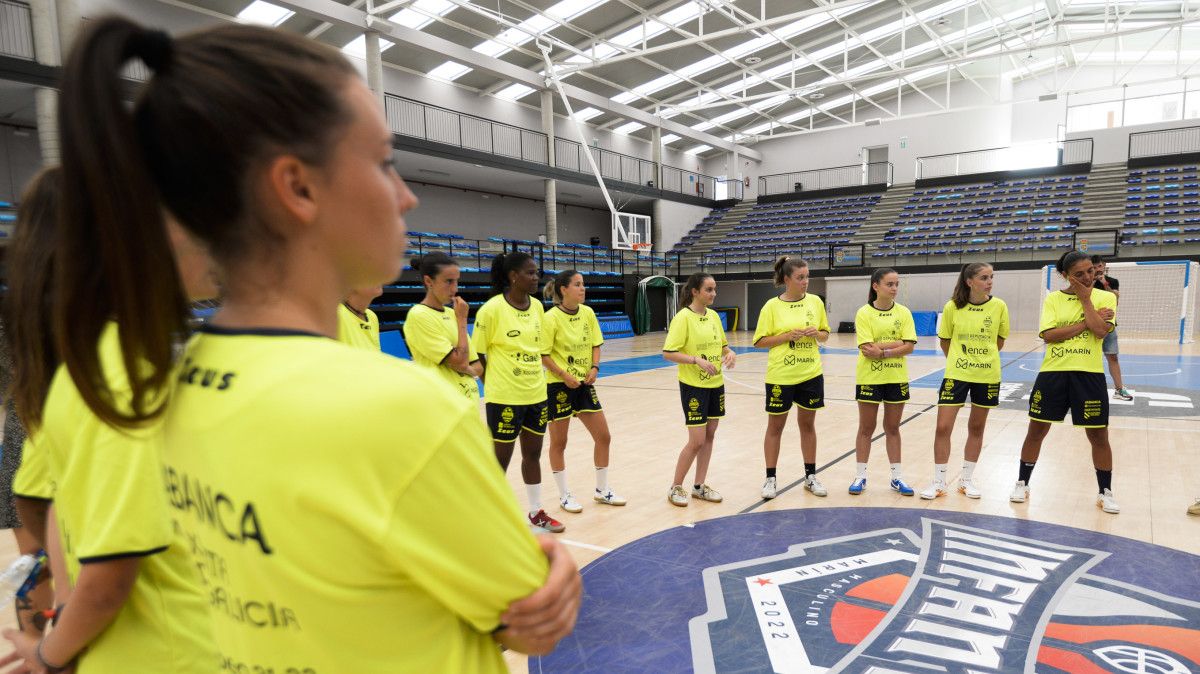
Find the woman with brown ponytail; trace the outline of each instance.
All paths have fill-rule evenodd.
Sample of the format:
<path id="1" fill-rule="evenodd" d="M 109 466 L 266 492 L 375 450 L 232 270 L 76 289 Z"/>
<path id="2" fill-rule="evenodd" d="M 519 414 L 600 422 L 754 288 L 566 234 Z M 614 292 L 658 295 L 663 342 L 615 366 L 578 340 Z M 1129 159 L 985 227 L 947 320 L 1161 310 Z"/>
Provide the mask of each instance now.
<path id="1" fill-rule="evenodd" d="M 560 560 L 561 547 L 535 541 L 495 463 L 477 408 L 420 366 L 337 343 L 337 305 L 351 290 L 387 283 L 399 275 L 406 243 L 403 216 L 417 201 L 394 171 L 390 133 L 378 104 L 348 61 L 336 50 L 284 32 L 243 25 L 223 25 L 173 39 L 122 18 L 93 19 L 64 67 L 61 101 L 64 191 L 51 325 L 63 360 L 43 409 L 43 433 L 75 587 L 58 626 L 33 652 L 18 642 L 18 657 L 39 673 L 77 661 L 80 674 L 244 671 L 306 672 L 505 671 L 499 643 L 522 652 L 544 653 L 572 628 L 579 595 L 578 574 Z M 211 254 L 221 275 L 222 309 L 188 343 L 177 365 L 175 355 L 188 313 L 163 219 L 168 213 Z M 122 70 L 137 55 L 154 74 L 129 106 Z"/>

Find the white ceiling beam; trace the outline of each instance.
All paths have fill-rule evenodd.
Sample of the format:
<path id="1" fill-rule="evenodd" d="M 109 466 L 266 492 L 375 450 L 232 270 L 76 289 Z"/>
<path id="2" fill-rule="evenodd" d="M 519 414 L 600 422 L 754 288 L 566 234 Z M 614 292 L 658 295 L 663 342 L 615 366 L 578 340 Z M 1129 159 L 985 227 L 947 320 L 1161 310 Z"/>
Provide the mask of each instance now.
<path id="1" fill-rule="evenodd" d="M 329 0 L 272 0 L 275 4 L 316 19 L 362 31 L 369 29 L 376 30 L 391 41 L 433 53 L 496 77 L 504 78 L 538 89 L 546 88 L 546 80 L 540 73 L 482 54 L 462 45 L 384 20 L 368 16 L 366 12 Z M 754 160 L 761 160 L 761 155 L 757 152 L 713 135 L 691 129 L 687 126 L 657 117 L 634 107 L 617 103 L 603 96 L 563 82 L 564 92 L 574 100 L 650 126 L 658 126 L 666 131 L 729 151 L 737 151 Z"/>

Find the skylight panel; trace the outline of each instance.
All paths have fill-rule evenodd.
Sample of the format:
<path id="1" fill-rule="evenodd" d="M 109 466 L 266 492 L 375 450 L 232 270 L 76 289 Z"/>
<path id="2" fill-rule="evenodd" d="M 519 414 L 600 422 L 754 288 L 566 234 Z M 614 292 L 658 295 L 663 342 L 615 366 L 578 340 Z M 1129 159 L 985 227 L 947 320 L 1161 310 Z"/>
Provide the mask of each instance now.
<path id="1" fill-rule="evenodd" d="M 366 52 L 365 35 L 360 35 L 341 49 L 348 55 L 366 60 Z M 391 41 L 381 38 L 380 41 L 380 49 L 381 53 L 394 45 Z"/>
<path id="2" fill-rule="evenodd" d="M 637 122 L 629 122 L 613 129 L 613 132 L 617 134 L 625 135 L 646 127 L 644 124 Z"/>
<path id="3" fill-rule="evenodd" d="M 712 149 L 712 146 L 705 144 L 689 148 L 684 151 L 686 155 L 687 154 L 694 155 L 705 152 Z"/>
<path id="4" fill-rule="evenodd" d="M 608 0 L 562 0 L 545 11 L 547 15 L 565 19 L 571 19 L 590 10 L 607 1 Z"/>
<path id="5" fill-rule="evenodd" d="M 452 3 L 444 0 L 418 0 L 410 6 L 392 15 L 388 19 L 401 25 L 414 29 L 420 30 L 433 21 L 426 13 L 444 16 L 457 6 Z M 424 13 L 416 10 L 423 10 Z"/>
<path id="6" fill-rule="evenodd" d="M 662 136 L 661 141 L 662 145 L 667 145 L 681 139 L 681 137 L 675 134 L 672 133 Z"/>
<path id="7" fill-rule="evenodd" d="M 589 107 L 576 111 L 576 118 L 580 121 L 586 121 L 605 113 L 593 107 Z"/>
<path id="8" fill-rule="evenodd" d="M 473 51 L 479 52 L 488 56 L 498 57 L 510 51 L 509 47 L 494 40 L 488 40 L 473 47 Z"/>
<path id="9" fill-rule="evenodd" d="M 506 100 L 515 101 L 526 96 L 535 91 L 532 87 L 517 83 L 515 83 L 495 93 L 496 97 Z"/>
<path id="10" fill-rule="evenodd" d="M 700 16 L 705 11 L 698 2 L 688 2 L 659 16 L 662 20 L 672 26 L 678 26 Z"/>
<path id="11" fill-rule="evenodd" d="M 237 20 L 246 23 L 276 27 L 295 14 L 293 11 L 260 0 L 256 0 L 237 14 Z"/>
<path id="12" fill-rule="evenodd" d="M 680 77 L 687 78 L 714 68 L 726 62 L 726 59 L 720 55 L 713 55 L 683 67 L 676 71 Z"/>
<path id="13" fill-rule="evenodd" d="M 622 104 L 627 104 L 637 99 L 638 97 L 637 95 L 630 92 L 624 92 L 612 97 L 609 99 Z"/>
<path id="14" fill-rule="evenodd" d="M 449 81 L 453 81 L 466 74 L 471 71 L 471 68 L 452 61 L 448 61 L 429 71 L 428 76 Z"/>

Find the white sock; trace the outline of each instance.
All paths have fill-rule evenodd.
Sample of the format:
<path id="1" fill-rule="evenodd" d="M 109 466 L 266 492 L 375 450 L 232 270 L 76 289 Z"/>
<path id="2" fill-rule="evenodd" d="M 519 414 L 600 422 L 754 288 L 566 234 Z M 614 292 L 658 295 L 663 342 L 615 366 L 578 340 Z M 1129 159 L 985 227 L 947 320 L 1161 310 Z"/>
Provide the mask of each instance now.
<path id="1" fill-rule="evenodd" d="M 532 516 L 537 514 L 542 508 L 540 504 L 541 500 L 541 483 L 535 484 L 525 484 L 530 509 L 528 513 Z"/>
<path id="2" fill-rule="evenodd" d="M 857 464 L 857 477 L 865 479 L 867 476 L 867 463 L 863 462 Z"/>
<path id="3" fill-rule="evenodd" d="M 947 464 L 935 464 L 935 482 L 945 485 L 947 472 Z"/>
<path id="4" fill-rule="evenodd" d="M 562 471 L 553 471 L 552 474 L 559 491 L 560 498 L 564 498 L 568 492 L 566 473 L 565 467 Z"/>
<path id="5" fill-rule="evenodd" d="M 961 479 L 968 480 L 972 479 L 974 470 L 977 462 L 964 461 L 962 470 Z"/>
<path id="6" fill-rule="evenodd" d="M 602 494 L 606 493 L 608 488 L 607 475 L 608 467 L 596 467 L 596 491 Z"/>
<path id="7" fill-rule="evenodd" d="M 902 478 L 901 467 L 901 463 L 890 463 L 891 475 L 892 479 L 897 480 Z"/>

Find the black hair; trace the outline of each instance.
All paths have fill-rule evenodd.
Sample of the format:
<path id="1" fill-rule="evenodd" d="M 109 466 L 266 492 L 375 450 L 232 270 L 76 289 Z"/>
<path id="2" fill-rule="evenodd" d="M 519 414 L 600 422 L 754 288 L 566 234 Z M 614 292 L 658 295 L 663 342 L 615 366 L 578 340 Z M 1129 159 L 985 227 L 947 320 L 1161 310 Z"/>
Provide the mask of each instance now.
<path id="1" fill-rule="evenodd" d="M 868 294 L 868 303 L 873 305 L 878 296 L 876 290 L 874 289 L 874 285 L 880 282 L 884 276 L 893 273 L 897 273 L 895 269 L 891 268 L 879 268 L 874 270 L 871 277 L 869 293 Z"/>
<path id="2" fill-rule="evenodd" d="M 1090 259 L 1093 265 L 1099 264 L 1105 261 L 1103 259 L 1099 254 L 1091 255 Z"/>
<path id="3" fill-rule="evenodd" d="M 418 269 L 421 276 L 425 277 L 435 278 L 445 266 L 458 266 L 458 262 L 453 258 L 445 253 L 435 250 L 411 261 L 410 265 L 415 269 Z"/>
<path id="4" fill-rule="evenodd" d="M 534 260 L 530 254 L 520 251 L 515 251 L 505 254 L 498 254 L 493 259 L 490 272 L 491 282 L 491 295 L 502 294 L 509 284 L 509 274 L 517 270 L 527 262 Z"/>
<path id="5" fill-rule="evenodd" d="M 1091 262 L 1091 258 L 1086 254 L 1077 250 L 1070 250 L 1063 254 L 1056 263 L 1056 271 L 1065 277 L 1068 273 L 1069 269 L 1079 262 L 1085 260 Z"/>

